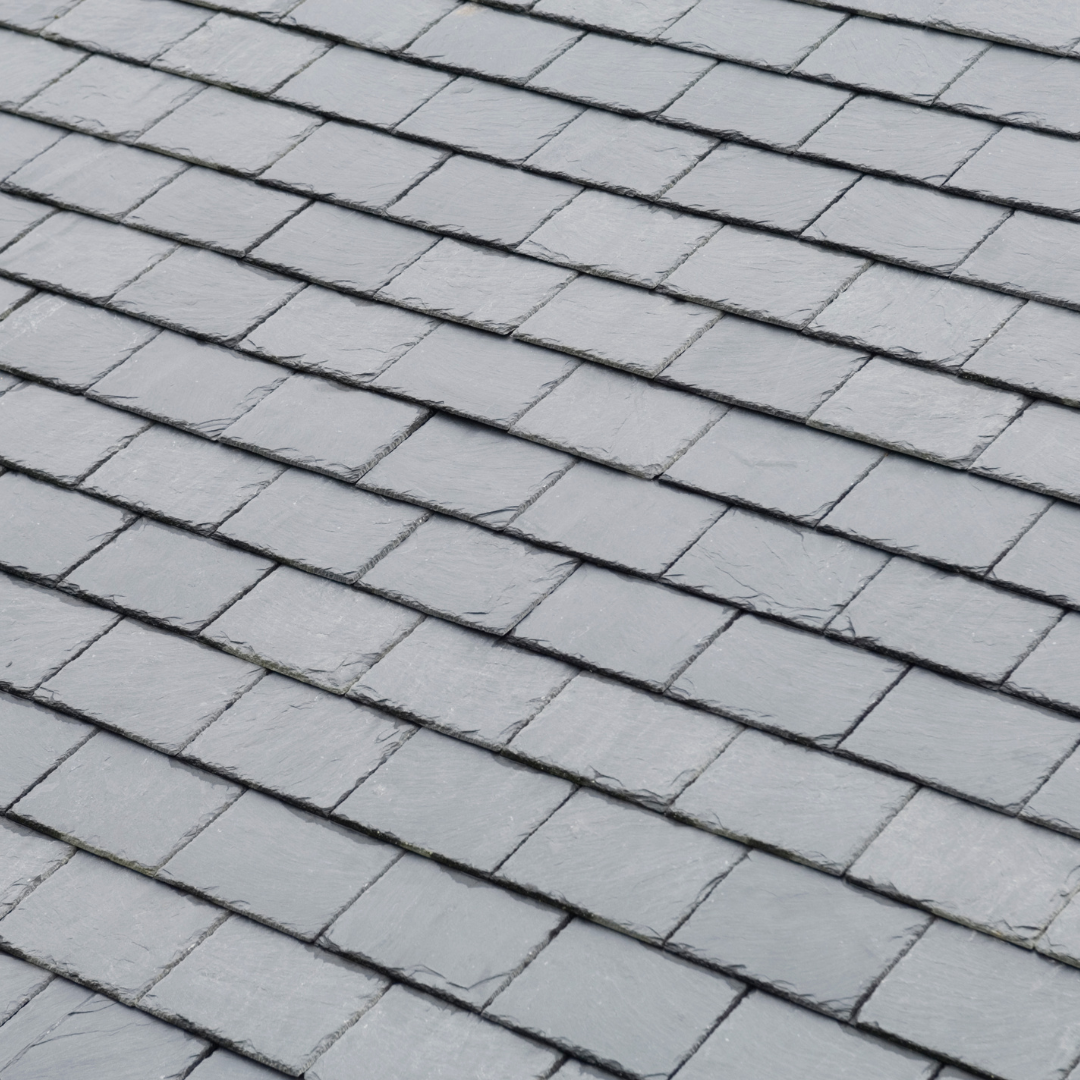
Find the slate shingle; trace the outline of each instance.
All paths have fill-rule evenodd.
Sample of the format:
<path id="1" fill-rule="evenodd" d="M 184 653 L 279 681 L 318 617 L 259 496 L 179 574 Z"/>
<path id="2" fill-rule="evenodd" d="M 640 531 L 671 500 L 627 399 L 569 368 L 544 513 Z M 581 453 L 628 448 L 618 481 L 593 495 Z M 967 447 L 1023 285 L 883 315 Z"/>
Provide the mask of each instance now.
<path id="1" fill-rule="evenodd" d="M 339 37 L 350 42 L 383 51 L 400 50 L 433 23 L 453 8 L 452 0 L 422 0 L 406 8 L 376 0 L 304 0 L 285 15 L 284 23 Z"/>
<path id="2" fill-rule="evenodd" d="M 1020 586 L 1059 603 L 1074 607 L 1080 606 L 1080 581 L 1072 554 L 1080 525 L 1080 509 L 1066 503 L 1056 502 L 1047 510 L 994 567 L 990 575 L 991 579 Z"/>
<path id="3" fill-rule="evenodd" d="M 1075 501 L 1080 497 L 1080 488 L 1077 484 L 1077 445 L 1075 433 L 1078 420 L 1075 410 L 1037 400 L 1007 428 L 975 461 L 973 469 L 981 473 Z"/>

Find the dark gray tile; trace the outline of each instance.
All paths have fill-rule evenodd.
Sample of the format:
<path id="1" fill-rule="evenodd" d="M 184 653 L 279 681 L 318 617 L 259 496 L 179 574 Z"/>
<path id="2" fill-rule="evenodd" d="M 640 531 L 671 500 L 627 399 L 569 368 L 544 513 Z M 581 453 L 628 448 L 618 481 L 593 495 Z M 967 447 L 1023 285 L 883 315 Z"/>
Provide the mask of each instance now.
<path id="1" fill-rule="evenodd" d="M 410 847 L 484 871 L 492 871 L 568 797 L 574 788 L 568 781 L 519 765 L 489 751 L 422 729 L 337 808 L 337 816 L 393 838 Z M 482 819 L 484 829 L 475 827 Z"/>
<path id="2" fill-rule="evenodd" d="M 0 258 L 0 269 L 35 284 L 55 287 L 93 301 L 104 301 L 172 252 L 176 244 L 106 222 L 69 212 L 61 212 L 54 215 L 4 251 Z"/>
<path id="3" fill-rule="evenodd" d="M 1030 947 L 1070 895 L 1080 864 L 1080 841 L 923 788 L 899 813 L 849 870 L 849 877 L 874 889 L 918 904 L 932 912 Z"/>
<path id="4" fill-rule="evenodd" d="M 84 389 L 124 360 L 158 333 L 158 329 L 130 318 L 47 293 L 41 293 L 32 298 L 0 323 L 0 366 L 48 382 L 54 382 L 67 388 Z"/>
<path id="5" fill-rule="evenodd" d="M 880 547 L 984 574 L 1046 508 L 1047 500 L 1035 494 L 959 471 L 891 453 L 842 499 L 822 522 L 824 528 L 841 532 Z"/>
<path id="6" fill-rule="evenodd" d="M 690 11 L 660 35 L 664 41 L 755 65 L 789 69 L 845 19 L 844 13 L 777 0 L 701 0 Z"/>
<path id="7" fill-rule="evenodd" d="M 883 453 L 878 449 L 761 414 L 733 409 L 667 470 L 664 479 L 681 486 L 753 505 L 813 524 L 820 520 L 835 503 L 875 465 Z"/>
<path id="8" fill-rule="evenodd" d="M 957 368 L 1022 306 L 1019 299 L 961 283 L 882 264 L 874 264 L 809 323 L 808 329 L 854 345 L 887 352 L 900 357 L 920 360 L 951 369 Z"/>
<path id="9" fill-rule="evenodd" d="M 690 956 L 769 986 L 799 1002 L 843 1019 L 850 1019 L 860 1001 L 901 954 L 911 946 L 931 920 L 927 914 L 852 887 L 829 876 L 761 852 L 753 852 L 729 874 L 672 937 L 672 947 Z"/>
<path id="10" fill-rule="evenodd" d="M 702 335 L 661 372 L 659 380 L 711 397 L 748 405 L 755 409 L 804 419 L 866 362 L 865 354 L 808 338 L 786 329 L 728 315 Z"/>
<path id="11" fill-rule="evenodd" d="M 736 614 L 731 608 L 682 593 L 675 590 L 586 564 L 521 622 L 514 631 L 515 638 L 599 670 L 661 690 Z"/>
<path id="12" fill-rule="evenodd" d="M 513 164 L 519 164 L 550 140 L 584 110 L 580 106 L 534 93 L 461 76 L 421 106 L 397 127 L 401 133 L 447 144 L 463 151 L 476 153 Z"/>
<path id="13" fill-rule="evenodd" d="M 241 794 L 241 788 L 109 732 L 98 732 L 14 805 L 11 812 L 19 818 L 129 866 L 152 871 L 201 830 Z"/>
<path id="14" fill-rule="evenodd" d="M 664 111 L 664 119 L 701 128 L 719 135 L 741 137 L 786 150 L 794 149 L 844 105 L 852 96 L 849 92 L 831 87 L 799 81 L 738 64 L 720 63 Z"/>
<path id="15" fill-rule="evenodd" d="M 716 641 L 673 683 L 672 695 L 758 726 L 827 746 L 834 746 L 863 714 L 892 685 L 904 670 L 904 665 L 812 634 L 746 615 Z"/>
<path id="16" fill-rule="evenodd" d="M 389 211 L 392 216 L 426 228 L 505 246 L 518 245 L 547 218 L 581 191 L 578 185 L 496 165 L 490 162 L 455 154 L 440 168 L 407 192 Z"/>
<path id="17" fill-rule="evenodd" d="M 67 576 L 64 583 L 78 592 L 124 610 L 189 631 L 197 631 L 250 588 L 275 565 L 269 561 L 199 536 L 142 518 Z"/>
<path id="18" fill-rule="evenodd" d="M 659 942 L 666 938 L 730 868 L 745 854 L 745 848 L 697 829 L 680 826 L 660 816 L 588 790 L 580 790 L 530 836 L 499 869 L 499 877 L 587 913 L 595 919 L 639 937 Z"/>
<path id="19" fill-rule="evenodd" d="M 911 671 L 841 745 L 846 753 L 915 777 L 934 786 L 1014 813 L 1076 745 L 1078 733 L 1074 721 L 1004 695 L 964 685 L 918 669 Z"/>
<path id="20" fill-rule="evenodd" d="M 764 1074 L 775 1080 L 917 1080 L 932 1076 L 937 1064 L 910 1051 L 883 1042 L 803 1008 L 798 1008 L 770 995 L 755 992 L 741 1002 L 679 1072 L 685 1080 L 708 1080 L 720 1074 L 728 1080 L 756 1080 Z M 948 1080 L 964 1080 L 949 1069 L 937 1075 Z"/>
<path id="21" fill-rule="evenodd" d="M 49 86 L 22 107 L 31 116 L 89 132 L 117 138 L 134 139 L 154 123 L 199 92 L 200 84 L 163 72 L 155 71 L 98 55 L 94 56 Z"/>
<path id="22" fill-rule="evenodd" d="M 45 987 L 52 979 L 52 973 L 4 953 L 0 958 L 0 984 L 4 987 L 0 1001 L 0 1024 L 4 1023 Z M 9 1037 L 3 1037 L 1 1056 L 5 1061 L 10 1058 L 11 1041 Z"/>
<path id="23" fill-rule="evenodd" d="M 218 534 L 317 574 L 351 584 L 428 515 L 425 511 L 364 492 L 345 484 L 298 469 L 290 469 L 217 529 Z"/>
<path id="24" fill-rule="evenodd" d="M 454 6 L 453 0 L 418 0 L 407 7 L 376 0 L 305 0 L 285 17 L 286 25 L 293 25 L 338 37 L 350 42 L 382 51 L 395 51 L 401 49 Z"/>
<path id="25" fill-rule="evenodd" d="M 227 427 L 285 380 L 289 373 L 281 367 L 240 356 L 217 346 L 165 331 L 94 385 L 89 396 L 122 409 L 161 419 L 210 438 L 218 437 Z"/>
<path id="26" fill-rule="evenodd" d="M 0 81 L 0 103 L 6 108 L 15 108 L 77 65 L 86 56 L 81 51 L 64 47 L 32 36 L 5 31 L 0 37 L 0 63 L 4 73 Z"/>
<path id="27" fill-rule="evenodd" d="M 5 1068 L 17 1058 L 32 1044 L 65 1019 L 75 1010 L 91 1001 L 95 996 L 88 990 L 62 979 L 52 977 L 50 973 L 46 973 L 51 983 L 33 997 L 24 1009 L 7 1023 L 0 1039 L 0 1060 Z M 18 961 L 4 954 L 4 960 L 30 967 L 22 961 Z M 34 968 L 39 972 L 43 972 L 42 968 Z"/>
<path id="28" fill-rule="evenodd" d="M 1073 553 L 1080 528 L 1080 509 L 1058 501 L 1047 511 L 994 568 L 990 575 L 991 580 L 1013 584 L 1038 593 L 1052 600 L 1075 607 L 1080 605 L 1080 577 Z"/>
<path id="29" fill-rule="evenodd" d="M 562 912 L 474 878 L 445 868 L 430 860 L 408 853 L 357 899 L 327 930 L 323 938 L 332 948 L 475 1007 L 482 1007 L 548 940 L 565 918 Z"/>
<path id="30" fill-rule="evenodd" d="M 3 137 L 0 141 L 0 178 L 5 177 L 26 162 L 59 140 L 65 134 L 63 129 L 6 113 L 0 116 L 0 131 Z"/>
<path id="31" fill-rule="evenodd" d="M 836 161 L 870 171 L 914 179 L 936 186 L 945 182 L 996 130 L 995 124 L 869 95 L 859 95 L 848 103 L 843 110 L 814 133 L 801 147 L 802 153 Z"/>
<path id="32" fill-rule="evenodd" d="M 896 181 L 866 176 L 803 231 L 803 235 L 847 248 L 882 256 L 892 262 L 943 273 L 953 270 L 1009 213 L 1004 208 L 973 200 L 959 198 Z"/>
<path id="33" fill-rule="evenodd" d="M 145 19 L 146 11 L 138 0 L 88 0 L 47 26 L 45 35 L 87 46 L 95 52 L 103 52 L 143 62 L 150 61 L 174 42 L 183 38 L 207 21 L 213 13 L 169 0 L 155 6 L 153 19 Z"/>
<path id="34" fill-rule="evenodd" d="M 554 22 L 527 19 L 478 4 L 465 4 L 457 6 L 413 42 L 406 51 L 407 55 L 448 67 L 512 82 L 523 82 L 546 65 L 582 36 L 580 32 Z"/>
<path id="35" fill-rule="evenodd" d="M 888 560 L 881 552 L 733 507 L 665 572 L 664 580 L 705 595 L 815 628 L 823 628 Z"/>
<path id="36" fill-rule="evenodd" d="M 443 323 L 375 379 L 372 386 L 446 410 L 502 427 L 509 426 L 579 365 L 579 361 L 560 353 L 448 323 Z M 388 307 L 381 310 L 406 314 L 398 309 Z"/>
<path id="37" fill-rule="evenodd" d="M 396 713 L 407 715 L 431 726 L 492 746 L 502 746 L 560 691 L 576 672 L 569 665 L 513 647 L 487 636 L 435 618 L 427 619 L 355 684 L 349 695 Z"/>
<path id="38" fill-rule="evenodd" d="M 1011 675 L 1007 685 L 1016 691 L 1052 704 L 1061 704 L 1074 711 L 1080 708 L 1080 684 L 1076 664 L 1080 651 L 1080 616 L 1070 611 Z"/>
<path id="39" fill-rule="evenodd" d="M 184 174 L 154 194 L 125 217 L 125 224 L 139 225 L 185 241 L 208 245 L 230 254 L 241 255 L 304 206 L 306 201 L 302 197 L 269 189 L 215 170 L 190 166 Z"/>
<path id="40" fill-rule="evenodd" d="M 452 75 L 343 45 L 337 45 L 275 91 L 275 98 L 317 111 L 382 127 L 391 127 L 401 121 L 451 81 Z"/>
<path id="41" fill-rule="evenodd" d="M 70 858 L 73 850 L 70 846 L 34 831 L 7 819 L 0 819 L 0 913 L 6 915 L 30 891 Z"/>
<path id="42" fill-rule="evenodd" d="M 399 850 L 249 790 L 167 862 L 157 875 L 160 880 L 190 888 L 212 900 L 306 940 L 313 940 L 356 896 L 389 867 L 400 854 Z"/>
<path id="43" fill-rule="evenodd" d="M 859 1024 L 984 1071 L 1034 1080 L 1049 1080 L 1066 1072 L 1080 1051 L 1080 1034 L 1070 1019 L 1074 1002 L 1080 1003 L 1080 982 L 1073 970 L 980 933 L 939 920 L 883 980 L 860 1013 Z M 1015 1010 L 1018 994 L 1026 1004 L 1022 1021 Z"/>
<path id="44" fill-rule="evenodd" d="M 847 639 L 881 648 L 990 683 L 1004 678 L 1061 615 L 1059 609 L 950 572 L 939 570 L 902 557 L 895 557 L 831 624 L 830 631 Z"/>
<path id="45" fill-rule="evenodd" d="M 541 543 L 588 556 L 592 560 L 652 575 L 660 574 L 723 513 L 723 504 L 586 462 L 580 462 L 513 521 L 508 531 Z"/>
<path id="46" fill-rule="evenodd" d="M 147 151 L 77 133 L 72 133 L 8 177 L 6 183 L 14 190 L 107 217 L 120 217 L 186 169 L 184 164 Z"/>
<path id="47" fill-rule="evenodd" d="M 223 1044 L 293 1075 L 301 1075 L 338 1031 L 347 1026 L 376 999 L 387 983 L 370 972 L 235 915 L 172 969 L 142 1000 L 143 1009 L 203 1033 Z"/>
<path id="48" fill-rule="evenodd" d="M 706 828 L 779 851 L 832 874 L 842 874 L 867 844 L 912 795 L 916 788 L 903 780 L 755 731 L 744 731 L 682 794 L 673 805 L 677 813 Z"/>
<path id="49" fill-rule="evenodd" d="M 158 978 L 220 920 L 222 913 L 218 908 L 176 892 L 133 871 L 79 851 L 73 858 L 6 916 L 0 928 L 0 943 L 26 958 L 128 1002 L 136 1001 Z"/>
<path id="50" fill-rule="evenodd" d="M 421 610 L 496 634 L 504 634 L 574 570 L 576 560 L 449 518 L 435 515 L 363 576 L 363 585 Z"/>
<path id="51" fill-rule="evenodd" d="M 566 454 L 460 419 L 436 414 L 361 478 L 362 486 L 372 491 L 427 506 L 495 528 L 504 527 L 575 462 Z"/>
<path id="52" fill-rule="evenodd" d="M 978 472 L 1074 500 L 1080 493 L 1077 486 L 1077 446 L 1075 433 L 1077 418 L 1074 410 L 1037 400 L 982 453 L 973 466 Z"/>
<path id="53" fill-rule="evenodd" d="M 111 303 L 117 308 L 178 330 L 189 331 L 223 342 L 234 342 L 299 291 L 302 283 L 213 252 L 182 246 L 137 280 L 115 295 Z"/>
<path id="54" fill-rule="evenodd" d="M 987 49 L 986 43 L 975 39 L 943 33 L 919 27 L 898 25 L 880 19 L 850 18 L 802 61 L 796 70 L 812 77 L 872 91 L 882 91 L 923 103 L 931 103 L 973 62 Z"/>
<path id="55" fill-rule="evenodd" d="M 213 770 L 322 811 L 328 811 L 387 758 L 414 732 L 412 726 L 373 710 L 272 673 L 244 695 L 186 747 L 185 755 Z"/>
<path id="56" fill-rule="evenodd" d="M 487 1009 L 493 1015 L 549 1040 L 578 1056 L 635 1077 L 666 1076 L 675 1069 L 737 997 L 742 987 L 721 976 L 708 972 L 601 927 L 574 920 Z"/>
<path id="57" fill-rule="evenodd" d="M 419 615 L 403 607 L 337 583 L 286 567 L 280 567 L 203 631 L 204 637 L 243 657 L 340 694 L 419 621 Z"/>
<path id="58" fill-rule="evenodd" d="M 113 613 L 0 573 L 0 638 L 5 663 L 0 672 L 0 684 L 18 691 L 31 691 L 102 635 L 116 622 L 118 617 Z"/>
<path id="59" fill-rule="evenodd" d="M 1021 812 L 1023 817 L 1074 836 L 1080 835 L 1080 807 L 1077 797 L 1080 786 L 1077 782 L 1080 769 L 1080 755 L 1074 753 L 1063 761 L 1046 782 L 1031 798 Z"/>
<path id="60" fill-rule="evenodd" d="M 513 432 L 647 478 L 654 477 L 670 465 L 726 412 L 726 407 L 700 398 L 657 386 L 644 379 L 591 364 L 583 364 L 513 425 Z"/>
<path id="61" fill-rule="evenodd" d="M 735 143 L 723 143 L 664 194 L 665 201 L 725 218 L 787 231 L 800 231 L 812 221 L 859 178 L 858 173 L 808 162 L 792 156 L 774 153 Z"/>
<path id="62" fill-rule="evenodd" d="M 37 481 L 15 472 L 8 472 L 0 478 L 0 563 L 19 572 L 54 580 L 111 538 L 131 520 L 131 515 L 105 503 Z M 63 529 L 56 529 L 56 521 L 63 521 Z"/>
<path id="63" fill-rule="evenodd" d="M 588 109 L 528 159 L 529 166 L 574 180 L 610 188 L 627 194 L 656 196 L 716 146 L 716 139 L 692 132 L 676 132 L 669 127 L 596 109 Z"/>
<path id="64" fill-rule="evenodd" d="M 549 1049 L 436 999 L 399 985 L 393 988 L 328 1050 L 306 1074 L 312 1080 L 344 1080 L 353 1075 L 358 1059 L 371 1069 L 396 1076 L 397 1080 L 425 1080 L 439 1070 L 446 1080 L 542 1080 L 559 1057 Z"/>
<path id="65" fill-rule="evenodd" d="M 536 13 L 560 18 L 590 26 L 623 32 L 631 36 L 652 39 L 691 7 L 694 0 L 645 0 L 630 7 L 616 0 L 541 0 L 531 5 Z"/>
<path id="66" fill-rule="evenodd" d="M 348 383 L 366 384 L 428 334 L 437 325 L 435 321 L 405 310 L 310 285 L 254 329 L 240 343 L 241 347 L 290 366 L 322 372 Z"/>
<path id="67" fill-rule="evenodd" d="M 156 66 L 162 69 L 258 94 L 267 94 L 327 51 L 329 44 L 307 35 L 295 33 L 254 20 L 239 18 L 220 13 L 158 57 Z"/>
<path id="68" fill-rule="evenodd" d="M 867 264 L 858 257 L 833 252 L 795 240 L 727 225 L 672 273 L 662 287 L 663 291 L 763 320 L 801 328 L 811 321 Z"/>
<path id="69" fill-rule="evenodd" d="M 95 643 L 42 687 L 37 696 L 47 703 L 54 703 L 173 754 L 258 680 L 264 670 L 178 636 L 125 620 L 114 631 Z"/>
<path id="70" fill-rule="evenodd" d="M 481 327 L 503 335 L 511 332 L 576 276 L 574 272 L 494 249 L 465 244 L 445 237 L 380 290 L 380 297 L 425 313 Z M 429 240 L 434 239 L 430 234 L 422 234 Z"/>

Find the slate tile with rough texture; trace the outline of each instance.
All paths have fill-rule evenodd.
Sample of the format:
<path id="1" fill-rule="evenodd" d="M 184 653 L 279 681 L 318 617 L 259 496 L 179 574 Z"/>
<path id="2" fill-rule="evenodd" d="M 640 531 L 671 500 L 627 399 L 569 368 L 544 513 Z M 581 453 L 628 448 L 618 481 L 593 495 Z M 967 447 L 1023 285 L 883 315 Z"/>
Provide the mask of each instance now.
<path id="1" fill-rule="evenodd" d="M 536 13 L 551 16 L 605 29 L 621 31 L 631 36 L 652 39 L 691 7 L 694 0 L 646 0 L 629 8 L 615 0 L 540 0 L 534 7 Z"/>
<path id="2" fill-rule="evenodd" d="M 281 1074 L 253 1061 L 249 1058 L 239 1056 L 221 1048 L 215 1048 L 213 1053 L 202 1061 L 190 1075 L 197 1080 L 273 1080 Z"/>
<path id="3" fill-rule="evenodd" d="M 0 957 L 0 977 L 3 981 L 3 995 L 0 999 L 0 1024 L 4 1023 L 47 985 L 52 979 L 51 973 L 10 955 L 5 954 Z M 9 1057 L 12 1044 L 9 1038 L 5 1036 L 0 1056 Z"/>
<path id="4" fill-rule="evenodd" d="M 0 819 L 0 913 L 7 914 L 30 891 L 71 857 L 73 850 L 70 846 L 7 819 Z"/>
<path id="5" fill-rule="evenodd" d="M 341 38 L 352 43 L 383 51 L 394 51 L 402 48 L 453 7 L 451 0 L 420 0 L 406 8 L 370 0 L 304 0 L 301 4 L 291 9 L 284 19 L 286 25 L 292 25 Z"/>
<path id="6" fill-rule="evenodd" d="M 0 38 L 0 62 L 3 66 L 3 75 L 0 81 L 0 103 L 6 108 L 15 108 L 77 65 L 85 56 L 82 52 L 31 36 L 5 32 Z"/>
<path id="7" fill-rule="evenodd" d="M 0 131 L 3 135 L 0 152 L 0 177 L 5 177 L 63 137 L 64 133 L 63 129 L 6 113 L 0 116 Z"/>
<path id="8" fill-rule="evenodd" d="M 1052 705 L 1063 705 L 1074 712 L 1080 707 L 1080 680 L 1077 676 L 1076 659 L 1080 652 L 1080 616 L 1070 611 L 1049 633 L 1011 675 L 1007 683 L 1009 688 Z"/>
<path id="9" fill-rule="evenodd" d="M 1074 410 L 1037 400 L 983 452 L 972 466 L 976 471 L 1074 501 L 1080 500 L 1080 490 L 1076 482 L 1077 453 L 1075 435 L 1077 418 Z"/>
<path id="10" fill-rule="evenodd" d="M 1077 775 L 1080 768 L 1080 756 L 1074 753 L 1065 759 L 1050 777 L 1028 801 L 1021 813 L 1022 817 L 1074 836 L 1080 835 L 1080 806 L 1077 799 Z"/>
<path id="11" fill-rule="evenodd" d="M 147 63 L 173 43 L 185 37 L 207 21 L 213 13 L 169 0 L 155 4 L 154 19 L 145 19 L 145 9 L 135 0 L 91 0 L 80 4 L 48 25 L 44 35 L 86 46 L 97 52 L 103 52 Z"/>
<path id="12" fill-rule="evenodd" d="M 1075 607 L 1080 606 L 1080 576 L 1072 554 L 1080 526 L 1080 509 L 1064 502 L 1055 502 L 1047 510 L 994 567 L 990 575 L 991 580 L 1012 584 L 1039 594 L 1053 601 Z"/>

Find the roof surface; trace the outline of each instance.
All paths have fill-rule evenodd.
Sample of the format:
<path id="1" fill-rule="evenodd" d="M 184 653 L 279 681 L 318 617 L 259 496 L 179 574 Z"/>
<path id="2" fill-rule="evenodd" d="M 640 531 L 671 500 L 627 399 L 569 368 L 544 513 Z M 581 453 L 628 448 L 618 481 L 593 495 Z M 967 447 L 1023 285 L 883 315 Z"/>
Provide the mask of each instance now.
<path id="1" fill-rule="evenodd" d="M 257 1080 L 599 1080 L 1065 1080 L 1080 1056 L 1080 520 L 1080 7 L 1060 0 L 875 0 L 824 6 L 777 0 L 203 0 L 0 0 L 0 916 L 1 1080 Z"/>

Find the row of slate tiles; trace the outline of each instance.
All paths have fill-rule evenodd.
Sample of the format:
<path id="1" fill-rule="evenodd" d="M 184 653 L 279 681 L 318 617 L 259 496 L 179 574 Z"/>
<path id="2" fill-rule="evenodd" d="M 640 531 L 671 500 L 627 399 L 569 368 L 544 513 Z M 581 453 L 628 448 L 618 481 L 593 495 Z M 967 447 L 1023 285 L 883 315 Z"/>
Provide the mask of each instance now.
<path id="1" fill-rule="evenodd" d="M 499 987 L 564 923 L 563 915 L 410 855 L 400 859 L 380 845 L 117 738 L 19 701 L 6 699 L 7 723 L 37 726 L 33 754 L 71 755 L 15 804 L 14 814 L 276 926 L 476 1007 L 484 1005 L 501 1020 L 634 1075 L 667 1075 L 709 1028 L 709 977 L 587 924 L 574 923 L 528 972 L 528 994 L 520 984 L 504 998 Z M 896 970 L 937 987 L 933 1004 L 895 972 L 877 989 L 878 979 L 927 930 L 927 917 L 760 852 L 746 857 L 725 841 L 693 841 L 686 830 L 626 819 L 626 807 L 568 786 L 552 777 L 507 783 L 508 762 L 494 773 L 479 752 L 422 731 L 403 742 L 390 758 L 340 804 L 336 817 L 440 854 L 514 882 L 649 937 L 659 919 L 671 922 L 670 948 L 707 965 L 732 970 L 832 1015 L 847 1018 L 870 991 L 885 996 L 884 1010 L 871 999 L 859 1022 L 1004 1077 L 1061 1075 L 1080 1048 L 1057 1012 L 1035 1031 L 933 1016 L 944 996 L 992 983 L 971 1005 L 1001 1011 L 1000 991 L 1025 986 L 1059 1002 L 1076 994 L 1068 971 L 955 927 L 936 931 Z M 75 856 L 78 871 L 22 906 L 0 926 L 5 946 L 131 1001 L 221 917 L 181 930 L 160 887 L 87 856 Z M 302 953 L 234 920 L 228 951 L 209 946 L 162 990 L 152 990 L 144 1005 L 295 1072 L 317 1036 L 283 1046 L 311 1016 L 297 1011 L 293 986 L 304 972 L 287 969 Z M 294 724 L 301 689 L 271 674 L 191 743 L 189 757 L 224 724 L 247 727 L 239 742 L 277 759 L 277 770 L 302 767 L 264 725 L 274 711 L 279 731 Z M 225 1000 L 249 990 L 251 952 L 274 954 L 257 966 L 262 983 L 285 976 L 292 1023 L 273 1015 L 273 1034 L 261 1030 L 267 1016 L 263 997 L 258 1019 L 231 1016 Z M 794 1037 L 774 1031 L 780 1062 L 814 1029 L 816 1068 L 866 1070 L 861 1053 L 849 1060 L 831 1044 L 867 1048 L 831 1026 L 800 1017 Z M 1030 835 L 1013 837 L 1013 846 L 1039 849 L 1027 862 L 1048 888 L 1050 862 L 1063 871 L 1069 855 L 1027 826 Z M 889 829 L 931 832 L 955 807 L 935 807 L 917 795 Z M 863 857 L 878 857 L 877 875 L 907 863 L 888 828 Z M 1046 939 L 1068 956 L 1071 917 L 1062 915 Z M 1029 901 L 1002 919 L 1016 937 L 1034 910 Z M 432 792 L 455 790 L 456 824 Z M 37 880 L 48 867 L 16 865 L 16 881 Z M 113 689 L 130 688 L 123 664 L 109 667 Z M 116 809 L 130 805 L 139 830 L 118 823 Z M 93 645 L 49 683 L 86 664 Z M 87 896 L 109 896 L 107 912 L 86 905 Z M 146 657 L 146 634 L 128 647 Z M 155 913 L 140 920 L 133 936 L 131 911 Z M 57 925 L 72 927 L 64 942 L 56 942 Z M 684 897 L 665 895 L 678 877 Z M 359 888 L 376 883 L 342 914 Z M 598 865 L 618 881 L 597 882 Z M 146 813 L 160 799 L 171 813 Z M 952 978 L 941 979 L 942 951 Z M 930 1075 L 921 1060 L 913 1076 Z M 793 1057 L 788 1070 L 810 1065 Z"/>

